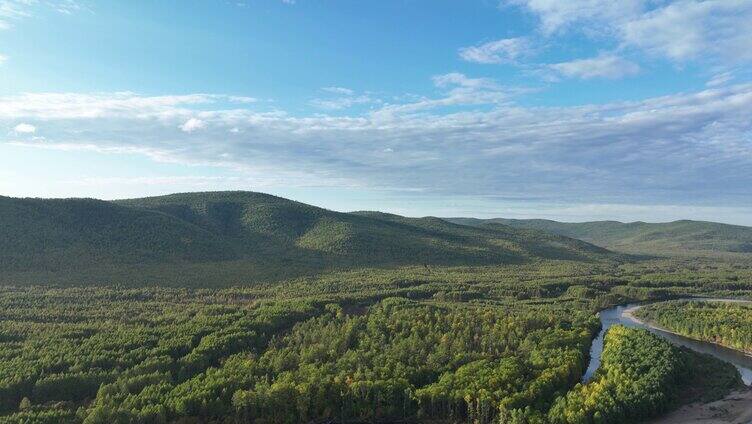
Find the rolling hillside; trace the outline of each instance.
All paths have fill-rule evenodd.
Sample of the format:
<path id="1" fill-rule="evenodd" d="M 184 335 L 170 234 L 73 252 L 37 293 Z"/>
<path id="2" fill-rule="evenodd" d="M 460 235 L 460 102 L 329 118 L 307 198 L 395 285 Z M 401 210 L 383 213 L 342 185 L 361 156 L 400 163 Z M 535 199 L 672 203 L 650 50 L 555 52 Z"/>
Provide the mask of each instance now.
<path id="1" fill-rule="evenodd" d="M 131 208 L 125 208 L 108 202 L 88 199 L 41 200 L 0 197 L 0 269 L 6 272 L 33 269 L 66 269 L 81 266 L 83 261 L 93 264 L 109 264 L 146 263 L 182 260 L 186 261 L 227 259 L 235 255 L 222 239 L 213 233 L 184 221 L 176 220 L 169 216 Z"/>
<path id="2" fill-rule="evenodd" d="M 414 219 L 379 213 L 339 213 L 269 195 L 249 192 L 211 192 L 182 194 L 111 202 L 88 199 L 69 199 L 61 200 L 0 198 L 0 283 L 90 283 L 197 285 L 203 278 L 210 285 L 240 284 L 306 275 L 332 269 L 346 269 L 358 267 L 389 267 L 405 265 L 475 265 L 519 263 L 545 259 L 596 260 L 614 257 L 612 253 L 584 242 L 534 230 L 516 229 L 502 225 L 485 226 L 481 228 L 453 224 L 437 218 Z"/>
<path id="3" fill-rule="evenodd" d="M 578 239 L 613 250 L 632 253 L 686 255 L 700 254 L 704 255 L 747 254 L 752 253 L 752 228 L 711 222 L 685 220 L 666 223 L 647 223 L 643 222 L 623 223 L 615 221 L 602 221 L 579 223 L 568 223 L 546 220 L 491 219 L 485 220 L 471 218 L 449 218 L 450 222 L 482 228 L 500 224 L 520 229 L 536 229 Z"/>

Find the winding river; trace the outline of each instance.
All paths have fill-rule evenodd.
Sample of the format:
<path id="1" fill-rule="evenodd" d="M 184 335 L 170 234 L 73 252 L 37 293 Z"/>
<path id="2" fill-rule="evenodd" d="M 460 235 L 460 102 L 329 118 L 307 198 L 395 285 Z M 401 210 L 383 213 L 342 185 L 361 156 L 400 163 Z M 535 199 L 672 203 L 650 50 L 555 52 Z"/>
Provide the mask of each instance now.
<path id="1" fill-rule="evenodd" d="M 605 333 L 612 325 L 619 324 L 629 327 L 644 328 L 676 345 L 685 347 L 701 353 L 709 354 L 719 359 L 732 364 L 738 369 L 745 384 L 752 385 L 752 357 L 733 349 L 727 348 L 711 343 L 691 339 L 649 326 L 633 318 L 630 313 L 645 304 L 627 304 L 604 310 L 599 313 L 602 329 L 591 345 L 590 354 L 590 363 L 583 377 L 584 382 L 589 381 L 594 375 L 600 365 Z M 707 298 L 689 298 L 680 300 L 707 301 L 722 301 L 729 302 L 738 300 Z"/>

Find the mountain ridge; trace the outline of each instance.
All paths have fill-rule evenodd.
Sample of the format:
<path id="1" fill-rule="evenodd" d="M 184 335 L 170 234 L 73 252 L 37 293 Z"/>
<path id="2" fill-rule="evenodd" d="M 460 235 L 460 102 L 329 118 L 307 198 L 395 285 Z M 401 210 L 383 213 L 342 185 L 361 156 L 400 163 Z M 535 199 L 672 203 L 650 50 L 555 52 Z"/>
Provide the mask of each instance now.
<path id="1" fill-rule="evenodd" d="M 487 265 L 522 263 L 539 260 L 595 261 L 618 258 L 616 254 L 581 241 L 538 231 L 507 227 L 481 228 L 455 224 L 435 217 L 408 218 L 390 214 L 368 212 L 348 213 L 337 212 L 263 193 L 230 191 L 189 193 L 112 201 L 89 199 L 36 199 L 0 198 L 0 277 L 4 282 L 65 283 L 94 279 L 127 284 L 142 278 L 153 284 L 179 284 L 179 280 L 222 279 L 227 285 L 272 280 L 333 270 L 369 267 Z"/>
<path id="2" fill-rule="evenodd" d="M 660 223 L 651 223 L 639 221 L 625 223 L 617 221 L 593 221 L 577 223 L 538 219 L 511 219 L 497 218 L 489 219 L 465 218 L 446 218 L 451 222 L 480 227 L 495 224 L 501 224 L 517 228 L 533 228 L 582 240 L 608 249 L 630 253 L 674 255 L 711 254 L 752 254 L 752 227 L 706 221 L 682 220 Z"/>

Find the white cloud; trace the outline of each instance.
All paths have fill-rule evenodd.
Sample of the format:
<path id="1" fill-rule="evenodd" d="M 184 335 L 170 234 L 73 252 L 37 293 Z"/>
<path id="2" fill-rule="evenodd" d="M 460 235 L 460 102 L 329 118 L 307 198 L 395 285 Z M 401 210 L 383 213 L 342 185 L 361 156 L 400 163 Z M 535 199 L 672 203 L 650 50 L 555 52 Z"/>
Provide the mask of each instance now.
<path id="1" fill-rule="evenodd" d="M 595 78 L 604 78 L 615 79 L 638 74 L 641 68 L 636 64 L 611 53 L 602 53 L 595 57 L 586 59 L 581 59 L 549 65 L 550 69 L 565 77 L 572 78 L 588 79 Z"/>
<path id="2" fill-rule="evenodd" d="M 0 103 L 0 116 L 43 116 L 50 119 L 63 119 L 68 118 L 77 119 L 98 118 L 140 115 L 166 119 L 175 116 L 190 118 L 192 113 L 191 108 L 197 105 L 204 105 L 228 100 L 228 96 L 219 95 L 197 94 L 166 96 L 156 96 L 148 97 L 129 92 L 80 94 L 74 93 L 29 93 L 6 97 Z"/>
<path id="3" fill-rule="evenodd" d="M 594 37 L 607 37 L 616 40 L 624 48 L 636 48 L 651 54 L 679 62 L 691 60 L 718 60 L 726 62 L 747 62 L 752 60 L 752 39 L 749 35 L 752 30 L 752 3 L 748 0 L 668 0 L 662 1 L 640 0 L 587 0 L 571 1 L 549 0 L 507 0 L 504 4 L 519 6 L 536 15 L 540 21 L 540 29 L 544 34 L 551 35 L 558 32 L 575 31 Z"/>
<path id="4" fill-rule="evenodd" d="M 333 87 L 323 87 L 321 90 L 337 97 L 318 98 L 310 101 L 311 105 L 317 108 L 328 110 L 340 110 L 363 104 L 379 103 L 381 101 L 374 98 L 367 94 L 358 94 L 353 90 L 348 88 L 331 86 Z"/>
<path id="5" fill-rule="evenodd" d="M 435 98 L 411 98 L 411 102 L 396 104 L 386 104 L 381 108 L 371 113 L 371 116 L 379 120 L 386 121 L 397 119 L 399 115 L 426 111 L 443 107 L 457 107 L 498 105 L 509 101 L 515 95 L 525 91 L 524 89 L 503 87 L 493 80 L 488 78 L 471 78 L 461 73 L 453 72 L 446 74 L 434 76 L 432 80 L 435 86 L 443 90 L 442 96 Z"/>
<path id="6" fill-rule="evenodd" d="M 310 102 L 315 107 L 330 110 L 338 110 L 348 108 L 360 104 L 372 103 L 374 101 L 369 96 L 363 95 L 358 96 L 343 97 L 332 99 L 315 99 Z"/>
<path id="7" fill-rule="evenodd" d="M 706 86 L 709 87 L 715 87 L 724 85 L 733 80 L 734 76 L 733 72 L 728 71 L 713 75 L 710 80 L 707 81 Z"/>
<path id="8" fill-rule="evenodd" d="M 188 133 L 193 132 L 197 130 L 203 129 L 206 127 L 206 123 L 200 119 L 194 118 L 190 118 L 181 125 L 180 128 L 183 131 Z"/>
<path id="9" fill-rule="evenodd" d="M 2 65 L 7 59 L 7 57 L 1 54 L 0 55 L 0 65 Z"/>
<path id="10" fill-rule="evenodd" d="M 258 99 L 253 97 L 245 96 L 226 96 L 227 98 L 230 102 L 239 103 L 243 103 L 247 104 L 250 103 L 254 103 L 258 101 Z"/>
<path id="11" fill-rule="evenodd" d="M 14 127 L 14 131 L 17 133 L 26 134 L 32 134 L 36 132 L 36 127 L 30 124 L 24 123 L 20 123 Z"/>
<path id="12" fill-rule="evenodd" d="M 514 90 L 491 80 L 454 73 L 434 77 L 438 95 L 380 107 L 375 111 L 328 116 L 324 115 L 294 116 L 278 110 L 226 109 L 212 95 L 150 97 L 120 93 L 78 94 L 43 94 L 0 97 L 0 124 L 11 128 L 21 122 L 45 121 L 45 143 L 14 143 L 32 148 L 85 149 L 111 154 L 138 153 L 160 161 L 212 165 L 248 173 L 270 185 L 293 187 L 307 185 L 407 188 L 446 195 L 501 196 L 550 202 L 576 197 L 584 203 L 694 204 L 720 202 L 729 206 L 749 206 L 752 195 L 752 122 L 752 84 L 734 85 L 631 102 L 563 107 L 527 107 L 514 103 Z M 174 130 L 193 119 L 203 122 L 203 129 L 189 134 Z M 234 127 L 239 132 L 228 136 Z"/>
<path id="13" fill-rule="evenodd" d="M 357 96 L 355 97 L 342 97 L 334 99 L 315 99 L 311 101 L 311 104 L 316 107 L 323 109 L 334 110 L 345 109 L 356 105 L 370 103 L 374 100 L 367 96 Z"/>
<path id="14" fill-rule="evenodd" d="M 684 0 L 675 2 L 648 12 L 638 18 L 625 23 L 622 28 L 622 39 L 624 44 L 641 48 L 651 53 L 664 56 L 677 61 L 713 56 L 732 61 L 743 60 L 752 60 L 752 37 L 750 33 L 752 29 L 752 2 L 745 0 L 725 0 L 691 1 Z"/>
<path id="15" fill-rule="evenodd" d="M 58 12 L 63 14 L 70 15 L 80 12 L 85 9 L 78 1 L 72 0 L 58 0 L 57 2 L 52 4 L 52 5 Z"/>
<path id="16" fill-rule="evenodd" d="M 539 18 L 541 29 L 546 35 L 587 24 L 590 31 L 607 32 L 613 31 L 613 25 L 626 21 L 643 13 L 646 0 L 575 0 L 571 1 L 553 0 L 506 0 L 502 4 L 516 5 L 527 9 Z"/>
<path id="17" fill-rule="evenodd" d="M 330 93 L 344 95 L 351 95 L 355 94 L 354 90 L 348 88 L 342 87 L 331 86 L 329 87 L 323 87 L 322 90 L 323 91 Z"/>
<path id="18" fill-rule="evenodd" d="M 512 38 L 502 39 L 485 43 L 477 46 L 466 47 L 459 49 L 459 55 L 463 60 L 476 63 L 487 64 L 494 64 L 515 62 L 519 58 L 529 54 L 531 49 L 531 44 L 527 38 L 521 37 L 517 38 Z"/>
<path id="19" fill-rule="evenodd" d="M 105 187 L 129 185 L 136 186 L 163 186 L 186 185 L 194 187 L 212 187 L 219 183 L 238 182 L 244 180 L 240 177 L 212 176 L 202 176 L 198 175 L 186 176 L 175 176 L 170 175 L 166 176 L 150 176 L 128 177 L 87 177 L 67 180 L 63 183 L 82 186 L 101 186 Z"/>

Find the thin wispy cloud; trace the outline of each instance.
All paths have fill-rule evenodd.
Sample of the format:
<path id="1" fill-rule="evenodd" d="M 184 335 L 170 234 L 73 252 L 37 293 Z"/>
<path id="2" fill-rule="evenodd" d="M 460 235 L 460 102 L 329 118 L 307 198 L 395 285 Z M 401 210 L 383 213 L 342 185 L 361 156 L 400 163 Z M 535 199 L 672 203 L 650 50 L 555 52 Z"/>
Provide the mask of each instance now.
<path id="1" fill-rule="evenodd" d="M 640 66 L 632 62 L 611 53 L 602 53 L 597 56 L 592 58 L 581 59 L 549 65 L 549 68 L 559 75 L 564 77 L 585 79 L 600 78 L 614 79 L 636 75 L 640 72 Z"/>
<path id="2" fill-rule="evenodd" d="M 338 94 L 343 95 L 351 95 L 355 94 L 355 91 L 351 89 L 343 87 L 330 86 L 328 87 L 323 87 L 322 90 L 323 91 L 330 93 Z"/>
<path id="3" fill-rule="evenodd" d="M 2 0 L 0 3 L 0 28 L 6 29 L 11 26 L 11 22 L 20 19 L 30 16 L 29 7 L 36 3 L 35 1 L 17 0 Z"/>
<path id="4" fill-rule="evenodd" d="M 531 54 L 532 44 L 527 38 L 521 37 L 513 38 L 501 39 L 485 43 L 475 46 L 466 47 L 459 49 L 459 56 L 465 61 L 484 64 L 514 63 L 520 58 Z"/>
<path id="5" fill-rule="evenodd" d="M 360 94 L 351 89 L 342 87 L 324 87 L 320 90 L 328 95 L 328 97 L 314 99 L 310 101 L 311 105 L 316 108 L 332 111 L 346 109 L 358 105 L 371 104 L 380 102 L 380 100 L 375 98 L 368 94 Z"/>
<path id="6" fill-rule="evenodd" d="M 0 116 L 39 116 L 51 119 L 63 119 L 70 118 L 77 119 L 119 116 L 155 116 L 166 119 L 176 116 L 185 117 L 191 114 L 191 108 L 197 105 L 216 104 L 222 102 L 231 102 L 239 96 L 200 94 L 153 96 L 148 97 L 129 92 L 117 92 L 115 93 L 29 93 L 5 97 L 4 101 L 0 102 Z M 166 115 L 156 114 L 159 110 Z"/>
<path id="7" fill-rule="evenodd" d="M 433 84 L 442 91 L 441 96 L 416 98 L 409 102 L 396 104 L 388 104 L 375 111 L 371 112 L 371 116 L 383 120 L 400 119 L 400 115 L 433 110 L 440 108 L 453 108 L 472 107 L 490 105 L 497 105 L 509 102 L 515 96 L 528 91 L 528 88 L 502 86 L 497 81 L 487 78 L 472 78 L 458 72 L 453 72 L 432 77 Z"/>
<path id="8" fill-rule="evenodd" d="M 70 15 L 86 10 L 86 9 L 79 1 L 73 0 L 59 0 L 51 5 L 60 13 Z"/>
<path id="9" fill-rule="evenodd" d="M 330 99 L 315 99 L 310 102 L 315 107 L 330 110 L 338 110 L 348 108 L 356 105 L 372 103 L 374 101 L 371 97 L 364 95 L 358 96 L 349 96 Z"/>
<path id="10" fill-rule="evenodd" d="M 730 70 L 726 72 L 722 72 L 714 75 L 707 81 L 706 86 L 709 87 L 715 87 L 727 84 L 734 79 L 734 74 Z"/>
<path id="11" fill-rule="evenodd" d="M 53 10 L 63 14 L 70 15 L 89 9 L 80 2 L 75 0 L 49 0 L 45 1 L 35 0 L 0 0 L 0 30 L 12 28 L 13 23 L 33 16 L 36 10 Z"/>

